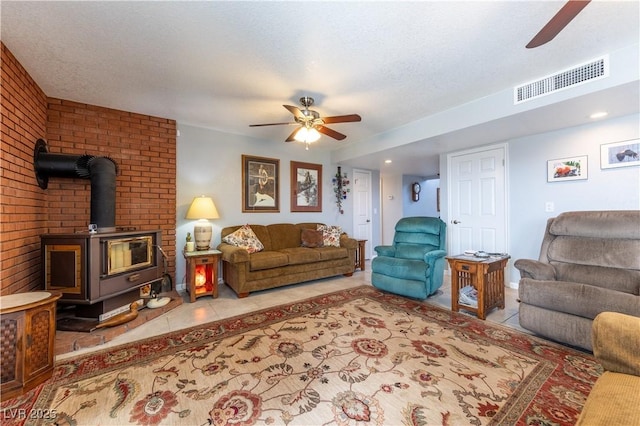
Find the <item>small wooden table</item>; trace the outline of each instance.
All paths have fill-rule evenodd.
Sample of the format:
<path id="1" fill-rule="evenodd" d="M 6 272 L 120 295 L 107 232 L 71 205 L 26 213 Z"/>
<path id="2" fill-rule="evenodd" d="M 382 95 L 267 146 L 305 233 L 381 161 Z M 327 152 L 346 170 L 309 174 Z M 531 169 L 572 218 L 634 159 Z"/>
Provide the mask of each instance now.
<path id="1" fill-rule="evenodd" d="M 54 365 L 54 351 L 56 327 L 56 302 L 62 295 L 57 292 L 39 291 L 0 296 L 0 357 L 2 361 L 1 400 L 3 401 L 17 396 L 32 389 L 52 376 Z"/>
<path id="2" fill-rule="evenodd" d="M 357 240 L 358 244 L 358 247 L 356 251 L 356 254 L 355 269 L 359 269 L 362 271 L 366 270 L 365 269 L 365 245 L 367 241 L 366 239 L 359 239 Z"/>
<path id="3" fill-rule="evenodd" d="M 190 252 L 182 251 L 187 263 L 186 273 L 187 285 L 187 290 L 190 296 L 190 302 L 195 302 L 196 298 L 210 295 L 214 298 L 218 298 L 218 264 L 221 256 L 221 252 L 217 250 L 203 250 Z"/>
<path id="4" fill-rule="evenodd" d="M 475 313 L 479 319 L 484 320 L 488 311 L 496 307 L 504 310 L 505 302 L 505 292 L 504 269 L 510 257 L 507 253 L 499 256 L 492 256 L 488 258 L 481 258 L 469 255 L 446 256 L 451 268 L 451 286 L 452 310 L 457 313 L 460 308 Z M 470 285 L 477 290 L 477 307 L 460 301 L 460 289 Z"/>

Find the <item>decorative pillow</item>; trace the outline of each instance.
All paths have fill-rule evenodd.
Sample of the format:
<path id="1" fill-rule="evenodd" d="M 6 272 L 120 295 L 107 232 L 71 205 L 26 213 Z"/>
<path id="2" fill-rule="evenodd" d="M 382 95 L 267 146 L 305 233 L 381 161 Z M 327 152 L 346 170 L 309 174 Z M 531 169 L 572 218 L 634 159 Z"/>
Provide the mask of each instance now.
<path id="1" fill-rule="evenodd" d="M 244 225 L 238 229 L 234 232 L 224 237 L 222 241 L 232 245 L 246 249 L 249 253 L 253 253 L 261 251 L 265 248 L 249 225 Z"/>
<path id="2" fill-rule="evenodd" d="M 340 247 L 340 237 L 342 233 L 342 228 L 339 226 L 334 226 L 318 225 L 317 230 L 323 232 L 323 242 L 324 246 L 331 246 Z"/>
<path id="3" fill-rule="evenodd" d="M 308 229 L 301 229 L 301 246 L 311 248 L 323 247 L 323 232 L 318 230 Z"/>

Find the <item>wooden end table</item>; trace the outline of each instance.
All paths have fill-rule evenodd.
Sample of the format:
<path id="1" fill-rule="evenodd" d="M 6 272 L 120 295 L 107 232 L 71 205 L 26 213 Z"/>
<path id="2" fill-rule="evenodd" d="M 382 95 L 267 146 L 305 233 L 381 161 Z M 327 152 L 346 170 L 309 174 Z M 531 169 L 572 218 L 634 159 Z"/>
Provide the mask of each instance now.
<path id="1" fill-rule="evenodd" d="M 492 256 L 488 258 L 481 258 L 469 255 L 446 256 L 451 268 L 451 287 L 452 311 L 457 312 L 461 309 L 474 312 L 478 318 L 484 320 L 488 311 L 496 307 L 504 310 L 505 302 L 505 291 L 504 270 L 510 257 L 507 253 L 499 256 Z M 477 306 L 460 302 L 460 289 L 470 285 L 477 290 Z"/>
<path id="2" fill-rule="evenodd" d="M 217 250 L 206 250 L 202 251 L 195 251 L 189 252 L 183 251 L 183 255 L 186 260 L 187 266 L 186 270 L 187 290 L 190 296 L 190 302 L 195 302 L 196 298 L 210 295 L 214 298 L 218 298 L 218 266 L 221 255 L 221 252 Z"/>
<path id="3" fill-rule="evenodd" d="M 358 242 L 358 246 L 356 250 L 356 254 L 355 269 L 359 269 L 362 271 L 366 270 L 365 269 L 365 245 L 367 241 L 366 239 L 358 239 L 357 242 Z"/>

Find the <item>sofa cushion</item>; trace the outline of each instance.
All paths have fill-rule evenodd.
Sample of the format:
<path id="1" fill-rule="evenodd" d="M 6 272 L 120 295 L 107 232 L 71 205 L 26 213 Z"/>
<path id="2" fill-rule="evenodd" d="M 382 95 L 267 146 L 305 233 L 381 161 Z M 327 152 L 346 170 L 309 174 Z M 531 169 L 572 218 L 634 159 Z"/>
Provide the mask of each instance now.
<path id="1" fill-rule="evenodd" d="M 287 254 L 276 251 L 261 251 L 263 252 L 254 253 L 250 256 L 250 260 L 249 265 L 251 271 L 255 271 L 274 268 L 280 267 L 288 265 L 289 261 Z"/>
<path id="2" fill-rule="evenodd" d="M 329 260 L 345 258 L 349 257 L 348 249 L 344 247 L 322 247 L 314 250 L 319 253 L 321 260 Z"/>
<path id="3" fill-rule="evenodd" d="M 428 264 L 421 260 L 404 259 L 378 256 L 372 264 L 372 270 L 373 272 L 393 277 L 397 279 L 404 279 L 420 281 L 425 281 L 426 278 L 429 277 L 430 271 Z"/>
<path id="4" fill-rule="evenodd" d="M 425 254 L 431 251 L 439 249 L 435 246 L 430 246 L 410 244 L 397 244 L 396 246 L 395 257 L 407 259 L 424 260 Z"/>
<path id="5" fill-rule="evenodd" d="M 612 311 L 640 317 L 640 297 L 631 296 L 627 293 L 605 288 L 573 282 L 559 281 L 545 281 L 522 278 L 519 284 L 519 299 L 524 303 L 554 311 L 562 312 L 590 319 L 594 318 L 603 311 Z"/>
<path id="6" fill-rule="evenodd" d="M 286 254 L 288 257 L 288 264 L 291 265 L 303 264 L 317 262 L 321 260 L 319 252 L 315 249 L 308 248 L 302 247 L 295 247 L 293 248 L 288 248 L 280 250 L 280 252 Z"/>
<path id="7" fill-rule="evenodd" d="M 570 236 L 557 236 L 549 245 L 547 255 L 549 262 L 553 261 L 585 265 L 604 266 L 616 268 L 640 270 L 640 240 L 604 238 L 589 238 Z"/>
<path id="8" fill-rule="evenodd" d="M 342 233 L 342 227 L 338 226 L 318 225 L 316 229 L 323 232 L 323 242 L 324 246 L 329 246 L 340 247 L 340 237 Z"/>
<path id="9" fill-rule="evenodd" d="M 223 241 L 234 246 L 244 248 L 250 253 L 255 253 L 264 249 L 263 245 L 249 225 L 243 225 L 235 231 L 227 236 L 223 237 L 222 241 Z"/>
<path id="10" fill-rule="evenodd" d="M 315 248 L 319 247 L 323 247 L 323 232 L 318 230 L 310 229 L 301 229 L 301 243 L 302 247 Z"/>
<path id="11" fill-rule="evenodd" d="M 287 248 L 300 247 L 301 243 L 301 237 L 300 228 L 293 224 L 274 224 L 265 226 L 268 230 L 271 240 L 271 250 L 281 250 Z"/>
<path id="12" fill-rule="evenodd" d="M 631 239 L 640 239 L 640 227 L 637 225 L 640 220 L 640 211 L 636 210 L 621 210 L 619 211 L 592 211 L 564 212 L 554 219 L 549 229 L 549 233 L 553 235 L 565 235 L 581 237 L 594 238 Z"/>

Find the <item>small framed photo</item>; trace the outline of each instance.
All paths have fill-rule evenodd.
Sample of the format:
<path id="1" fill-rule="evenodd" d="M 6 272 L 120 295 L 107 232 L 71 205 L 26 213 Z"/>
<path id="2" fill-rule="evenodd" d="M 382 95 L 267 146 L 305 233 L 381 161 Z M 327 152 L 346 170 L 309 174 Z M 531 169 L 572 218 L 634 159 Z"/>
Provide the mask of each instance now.
<path id="1" fill-rule="evenodd" d="M 279 212 L 279 159 L 256 157 L 246 155 L 242 155 L 242 212 Z"/>
<path id="2" fill-rule="evenodd" d="M 547 160 L 547 182 L 558 182 L 576 180 L 583 180 L 588 178 L 588 157 L 586 156 L 580 156 L 551 160 Z"/>
<path id="3" fill-rule="evenodd" d="M 604 169 L 634 166 L 640 165 L 640 139 L 637 139 L 605 144 L 601 144 L 601 168 Z"/>
<path id="4" fill-rule="evenodd" d="M 322 212 L 322 164 L 316 164 L 291 161 L 291 171 L 290 175 L 291 183 L 291 212 Z"/>

